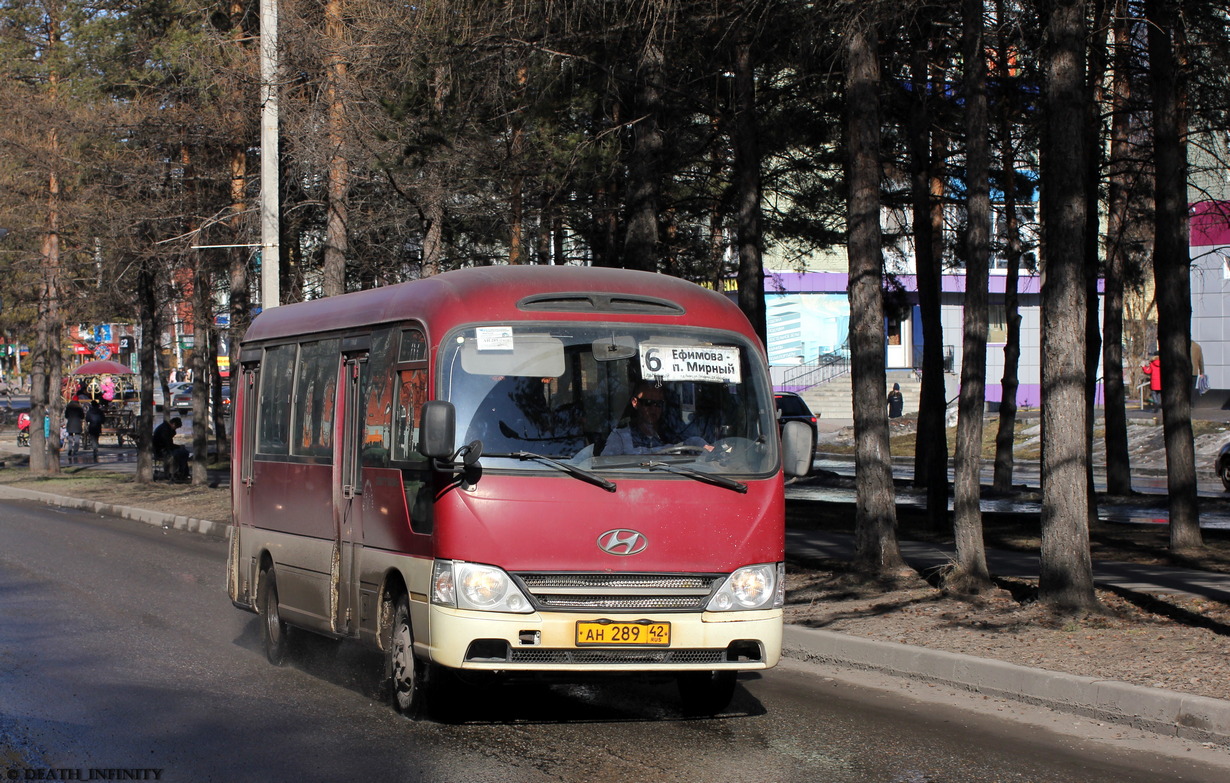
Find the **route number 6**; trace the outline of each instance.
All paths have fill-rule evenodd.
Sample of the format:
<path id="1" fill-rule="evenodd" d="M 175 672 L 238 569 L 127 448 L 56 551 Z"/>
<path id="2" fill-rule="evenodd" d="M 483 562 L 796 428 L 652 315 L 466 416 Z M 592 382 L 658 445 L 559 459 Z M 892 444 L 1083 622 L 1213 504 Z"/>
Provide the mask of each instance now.
<path id="1" fill-rule="evenodd" d="M 644 360 L 644 367 L 654 374 L 659 374 L 662 368 L 663 362 L 659 355 L 660 349 L 656 347 L 650 349 L 645 353 Z"/>

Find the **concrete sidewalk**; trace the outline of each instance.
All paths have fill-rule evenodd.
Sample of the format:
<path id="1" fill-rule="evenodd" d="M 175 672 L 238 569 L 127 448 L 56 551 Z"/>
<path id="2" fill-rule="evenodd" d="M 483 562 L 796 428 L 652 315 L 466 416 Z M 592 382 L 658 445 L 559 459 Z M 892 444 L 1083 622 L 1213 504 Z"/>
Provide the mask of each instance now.
<path id="1" fill-rule="evenodd" d="M 1230 702 L 1117 682 L 1030 668 L 1009 663 L 796 626 L 785 627 L 783 654 L 800 660 L 915 679 L 995 697 L 1004 698 L 1192 740 L 1230 745 Z M 1094 576 L 1099 584 L 1146 592 L 1184 592 L 1230 602 L 1230 576 L 1190 570 L 1099 562 Z M 125 518 L 155 526 L 226 538 L 230 525 L 139 508 L 66 497 L 0 484 L 0 499 L 28 500 Z M 852 536 L 828 532 L 790 529 L 785 540 L 789 560 L 823 558 L 851 559 L 853 548 Z M 1013 576 L 1037 576 L 1038 557 L 1016 553 L 987 551 L 995 573 Z M 941 546 L 901 540 L 903 554 L 913 567 L 923 570 L 950 562 L 951 554 Z M 98 464 L 100 468 L 130 469 L 131 462 L 123 458 Z"/>

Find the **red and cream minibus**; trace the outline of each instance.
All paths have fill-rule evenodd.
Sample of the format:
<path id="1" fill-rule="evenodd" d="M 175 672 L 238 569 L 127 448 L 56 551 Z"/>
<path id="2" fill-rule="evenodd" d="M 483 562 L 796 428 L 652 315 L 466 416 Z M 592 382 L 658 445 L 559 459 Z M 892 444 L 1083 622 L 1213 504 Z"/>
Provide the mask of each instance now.
<path id="1" fill-rule="evenodd" d="M 684 708 L 701 714 L 723 710 L 733 694 L 737 671 L 772 668 L 780 656 L 783 605 L 784 475 L 802 475 L 810 465 L 810 433 L 795 421 L 780 434 L 763 350 L 744 315 L 725 297 L 674 277 L 619 269 L 502 266 L 464 269 L 421 280 L 271 309 L 260 314 L 244 336 L 234 374 L 233 522 L 228 568 L 228 590 L 235 606 L 260 614 L 266 656 L 279 664 L 287 653 L 287 625 L 374 645 L 385 653 L 385 681 L 396 709 L 413 716 L 450 698 L 444 683 L 469 671 L 513 674 L 667 673 L 676 679 Z M 653 410 L 659 440 L 630 439 L 628 430 Z"/>

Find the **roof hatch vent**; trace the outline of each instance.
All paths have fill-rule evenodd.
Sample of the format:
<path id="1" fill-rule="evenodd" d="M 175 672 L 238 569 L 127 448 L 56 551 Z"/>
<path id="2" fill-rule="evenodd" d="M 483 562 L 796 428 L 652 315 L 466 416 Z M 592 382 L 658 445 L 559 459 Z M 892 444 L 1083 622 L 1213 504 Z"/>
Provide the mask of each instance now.
<path id="1" fill-rule="evenodd" d="M 675 302 L 659 298 L 632 294 L 614 294 L 590 292 L 553 292 L 528 296 L 520 300 L 517 305 L 521 310 L 541 311 L 613 313 L 659 315 L 681 315 L 685 313 L 684 308 Z"/>

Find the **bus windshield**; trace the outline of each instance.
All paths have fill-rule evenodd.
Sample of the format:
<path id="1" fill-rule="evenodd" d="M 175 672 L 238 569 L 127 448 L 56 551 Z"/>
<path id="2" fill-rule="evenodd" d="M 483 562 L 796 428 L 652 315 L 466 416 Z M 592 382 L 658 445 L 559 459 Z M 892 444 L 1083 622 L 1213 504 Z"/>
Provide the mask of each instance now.
<path id="1" fill-rule="evenodd" d="M 475 440 L 483 441 L 483 464 L 500 469 L 542 470 L 531 454 L 590 470 L 635 471 L 668 470 L 673 466 L 714 474 L 764 475 L 777 469 L 778 453 L 774 404 L 762 363 L 757 360 L 755 348 L 740 336 L 726 332 L 645 325 L 551 324 L 538 323 L 476 326 L 455 331 L 443 341 L 440 353 L 441 398 L 452 402 L 457 411 L 457 447 Z"/>

